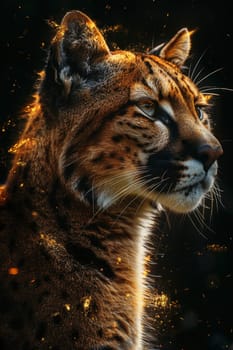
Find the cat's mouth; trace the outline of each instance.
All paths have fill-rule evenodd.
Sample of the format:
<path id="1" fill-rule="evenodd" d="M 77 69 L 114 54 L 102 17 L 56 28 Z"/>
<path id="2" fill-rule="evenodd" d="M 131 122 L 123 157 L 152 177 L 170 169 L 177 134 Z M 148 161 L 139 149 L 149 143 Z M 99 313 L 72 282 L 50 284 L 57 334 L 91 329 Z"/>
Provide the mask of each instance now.
<path id="1" fill-rule="evenodd" d="M 213 182 L 213 177 L 211 176 L 206 175 L 204 178 L 189 185 L 181 186 L 178 188 L 176 188 L 171 192 L 176 193 L 184 193 L 185 196 L 187 196 L 197 189 L 197 188 L 202 190 L 205 192 L 209 190 L 211 186 L 212 180 Z"/>
<path id="2" fill-rule="evenodd" d="M 186 186 L 178 190 L 172 191 L 175 193 L 179 193 L 184 192 L 184 195 L 187 196 L 201 183 L 199 182 L 193 185 L 187 186 Z"/>
<path id="3" fill-rule="evenodd" d="M 207 175 L 192 183 L 180 184 L 171 191 L 164 193 L 160 193 L 159 198 L 157 198 L 161 205 L 174 212 L 183 213 L 187 213 L 197 208 L 206 194 L 211 188 L 214 182 L 214 175 Z"/>

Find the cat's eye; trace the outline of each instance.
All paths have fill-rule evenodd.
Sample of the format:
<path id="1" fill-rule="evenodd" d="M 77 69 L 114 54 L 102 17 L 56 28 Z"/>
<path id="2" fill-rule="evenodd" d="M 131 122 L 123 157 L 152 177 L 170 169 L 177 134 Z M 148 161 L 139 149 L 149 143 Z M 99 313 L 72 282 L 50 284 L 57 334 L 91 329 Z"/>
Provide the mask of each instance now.
<path id="1" fill-rule="evenodd" d="M 153 119 L 156 109 L 156 103 L 154 101 L 150 100 L 142 100 L 138 102 L 137 105 L 141 111 L 147 115 L 150 119 Z"/>
<path id="2" fill-rule="evenodd" d="M 200 121 L 202 121 L 204 117 L 204 113 L 202 107 L 201 106 L 197 106 L 196 108 L 196 112 L 198 117 Z"/>
<path id="3" fill-rule="evenodd" d="M 149 100 L 141 100 L 143 101 L 138 101 L 137 105 L 142 112 L 151 120 L 154 121 L 158 120 L 162 122 L 166 125 L 170 124 L 171 118 L 168 112 L 161 106 L 159 104 L 157 101 Z"/>

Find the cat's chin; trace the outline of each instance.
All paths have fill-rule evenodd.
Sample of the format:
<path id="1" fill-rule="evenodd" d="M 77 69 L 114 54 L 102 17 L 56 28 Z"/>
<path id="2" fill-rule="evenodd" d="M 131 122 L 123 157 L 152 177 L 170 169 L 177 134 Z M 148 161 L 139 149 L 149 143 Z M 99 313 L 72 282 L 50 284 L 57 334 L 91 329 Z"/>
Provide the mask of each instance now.
<path id="1" fill-rule="evenodd" d="M 159 197 L 159 201 L 162 206 L 174 212 L 179 213 L 188 213 L 196 209 L 202 202 L 202 201 L 213 185 L 215 179 L 211 178 L 213 179 L 208 179 L 189 186 L 187 186 L 176 191 L 174 191 L 168 194 L 161 194 Z"/>

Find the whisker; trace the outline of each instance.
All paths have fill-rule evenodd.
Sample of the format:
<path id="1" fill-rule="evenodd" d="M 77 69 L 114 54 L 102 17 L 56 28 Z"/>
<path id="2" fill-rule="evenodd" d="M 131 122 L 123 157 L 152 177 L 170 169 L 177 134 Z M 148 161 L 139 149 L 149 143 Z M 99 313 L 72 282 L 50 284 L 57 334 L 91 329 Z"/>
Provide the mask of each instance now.
<path id="1" fill-rule="evenodd" d="M 219 96 L 221 95 L 217 93 L 213 93 L 207 92 L 202 91 L 203 96 L 204 95 L 206 95 L 211 96 L 209 95 L 214 96 Z"/>
<path id="2" fill-rule="evenodd" d="M 93 182 L 94 188 L 93 192 L 94 194 L 94 190 L 98 192 L 98 189 L 102 189 L 104 184 L 108 183 L 109 184 L 113 184 L 120 183 L 122 180 L 122 173 L 121 175 L 113 176 L 107 180 L 104 181 L 104 183 L 96 185 L 95 186 Z M 93 215 L 90 219 L 87 224 L 88 225 L 93 222 L 93 221 L 95 218 L 106 210 L 105 208 L 98 208 L 98 210 L 97 211 L 93 213 Z M 126 191 L 129 186 L 127 185 L 125 185 L 121 190 L 122 194 L 121 195 Z M 112 198 L 113 202 L 119 199 L 119 192 L 117 195 Z M 135 171 L 128 171 L 127 175 L 128 173 L 133 174 L 131 173 L 137 174 L 137 172 Z M 131 183 L 131 186 L 135 186 L 135 180 L 132 185 Z M 89 193 L 90 191 L 89 189 L 85 194 Z M 118 182 L 116 182 L 116 179 L 118 179 Z"/>
<path id="3" fill-rule="evenodd" d="M 219 90 L 232 92 L 233 90 L 233 89 L 224 87 L 213 87 L 215 86 L 211 87 L 212 86 L 208 87 L 209 86 L 201 88 L 200 86 L 200 90 L 202 93 L 205 92 L 217 91 Z"/>
<path id="4" fill-rule="evenodd" d="M 209 194 L 210 198 L 210 220 L 211 220 L 213 216 L 214 206 L 214 202 L 215 198 L 214 195 L 214 191 L 212 191 L 214 190 L 210 191 L 210 196 Z M 217 203 L 216 204 L 217 206 Z"/>
<path id="5" fill-rule="evenodd" d="M 197 208 L 196 211 L 193 212 L 193 216 L 195 217 L 197 221 L 202 227 L 203 230 L 203 228 L 207 229 L 207 231 L 214 233 L 214 230 L 206 223 L 205 218 L 206 216 L 204 215 L 204 211 L 201 213 L 200 209 Z M 207 238 L 203 233 L 202 235 L 206 238 Z"/>
<path id="6" fill-rule="evenodd" d="M 230 141 L 230 144 L 233 140 L 233 139 L 221 139 L 221 142 L 224 143 L 229 143 Z"/>
<path id="7" fill-rule="evenodd" d="M 149 199 L 150 199 L 150 195 L 153 193 L 155 196 L 155 191 L 160 187 L 161 183 L 165 181 L 167 179 L 165 179 L 161 180 L 159 183 L 155 184 L 152 184 L 152 185 L 148 187 L 147 191 L 147 195 L 144 199 L 143 197 L 142 200 L 136 211 L 136 214 L 142 206 L 148 198 Z M 158 201 L 159 196 L 164 188 L 166 186 L 164 185 L 156 195 L 155 197 L 156 197 L 154 201 Z M 149 192 L 148 190 L 149 188 Z"/>
<path id="8" fill-rule="evenodd" d="M 140 197 L 142 197 L 142 199 L 139 206 L 137 208 L 135 213 L 139 212 L 138 211 L 146 200 L 150 198 L 150 193 L 151 193 L 156 190 L 155 189 L 159 187 L 161 183 L 165 181 L 165 179 L 160 180 L 158 183 L 146 187 L 147 184 L 153 181 L 154 181 L 160 177 L 153 177 L 155 178 L 151 178 L 145 181 L 142 179 L 140 180 L 142 189 L 144 187 L 145 187 L 143 191 L 140 192 Z M 120 218 L 128 207 L 137 199 L 138 199 L 139 195 L 136 196 L 128 203 L 117 217 L 117 219 L 114 223 Z M 151 187 L 153 187 L 152 190 L 147 193 L 148 191 Z"/>
<path id="9" fill-rule="evenodd" d="M 129 203 L 124 207 L 120 213 L 116 218 L 117 219 L 113 222 L 112 226 L 116 224 L 118 220 L 122 217 L 123 214 L 132 203 L 133 205 L 133 201 L 134 203 L 138 198 L 138 196 L 136 195 L 132 197 L 134 198 L 133 199 L 129 201 Z M 146 192 L 146 190 L 142 191 L 145 192 Z M 137 209 L 136 212 L 137 214 Z"/>
<path id="10" fill-rule="evenodd" d="M 202 68 L 199 70 L 199 73 L 198 71 L 196 75 L 192 80 L 195 84 L 198 78 L 204 70 L 204 68 Z"/>
<path id="11" fill-rule="evenodd" d="M 200 63 L 207 51 L 207 50 L 206 48 L 199 58 L 195 64 L 195 65 L 192 71 L 191 70 L 191 64 L 190 67 L 189 73 L 192 73 L 189 75 L 191 80 L 192 80 L 196 79 L 194 77 L 194 75 Z"/>
<path id="12" fill-rule="evenodd" d="M 218 205 L 219 203 L 222 207 L 223 208 L 225 207 L 222 201 L 222 199 L 221 192 L 222 192 L 217 183 L 216 181 L 213 188 L 213 194 L 217 208 L 218 210 Z"/>
<path id="13" fill-rule="evenodd" d="M 219 68 L 209 73 L 195 83 L 197 84 L 195 85 L 199 86 L 200 83 L 208 78 L 213 75 L 217 73 L 218 72 L 223 70 L 223 68 Z"/>
<path id="14" fill-rule="evenodd" d="M 207 236 L 203 234 L 204 233 L 200 231 L 200 230 L 192 218 L 191 214 L 188 213 L 187 215 L 190 221 L 194 227 L 197 232 L 205 239 L 207 239 Z M 194 214 L 194 213 L 195 212 L 191 213 Z"/>

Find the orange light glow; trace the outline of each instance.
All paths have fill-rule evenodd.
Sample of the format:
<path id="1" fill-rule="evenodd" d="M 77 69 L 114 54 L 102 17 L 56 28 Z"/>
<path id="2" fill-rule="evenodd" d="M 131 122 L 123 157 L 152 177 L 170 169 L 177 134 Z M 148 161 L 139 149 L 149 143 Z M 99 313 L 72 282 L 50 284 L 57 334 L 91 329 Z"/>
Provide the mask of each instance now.
<path id="1" fill-rule="evenodd" d="M 154 303 L 155 307 L 162 307 L 164 308 L 169 306 L 169 300 L 167 295 L 163 293 L 159 294 L 158 294 L 154 296 Z"/>
<path id="2" fill-rule="evenodd" d="M 117 257 L 117 262 L 115 263 L 120 264 L 122 262 L 122 258 L 121 257 Z"/>
<path id="3" fill-rule="evenodd" d="M 11 275 L 18 275 L 19 273 L 19 269 L 16 267 L 10 267 L 8 270 L 8 274 Z"/>
<path id="4" fill-rule="evenodd" d="M 55 29 L 55 28 L 59 27 L 59 24 L 58 24 L 54 21 L 50 19 L 48 19 L 47 22 L 50 27 Z"/>
<path id="5" fill-rule="evenodd" d="M 8 149 L 8 153 L 12 153 L 13 154 L 17 153 L 20 149 L 22 147 L 25 145 L 29 148 L 30 148 L 35 145 L 35 143 L 36 141 L 30 138 L 25 138 L 27 139 L 24 139 L 15 144 L 11 147 Z"/>
<path id="6" fill-rule="evenodd" d="M 68 311 L 72 310 L 71 309 L 71 305 L 69 304 L 64 304 L 65 309 Z"/>
<path id="7" fill-rule="evenodd" d="M 83 307 L 86 312 L 89 308 L 91 303 L 92 297 L 90 296 L 86 297 L 85 296 L 83 303 Z"/>
<path id="8" fill-rule="evenodd" d="M 207 244 L 207 249 L 208 251 L 217 252 L 224 252 L 228 250 L 226 245 L 214 244 L 209 244 L 208 246 Z"/>
<path id="9" fill-rule="evenodd" d="M 25 106 L 24 111 L 29 117 L 32 117 L 38 114 L 41 110 L 41 108 L 39 94 L 35 93 L 37 94 L 32 95 L 33 99 L 33 102 L 30 104 Z M 45 75 L 45 72 L 43 71 L 41 71 L 37 73 L 41 80 L 42 79 L 43 79 Z"/>

